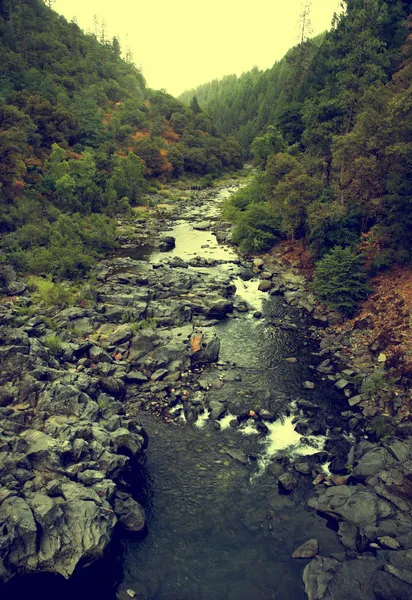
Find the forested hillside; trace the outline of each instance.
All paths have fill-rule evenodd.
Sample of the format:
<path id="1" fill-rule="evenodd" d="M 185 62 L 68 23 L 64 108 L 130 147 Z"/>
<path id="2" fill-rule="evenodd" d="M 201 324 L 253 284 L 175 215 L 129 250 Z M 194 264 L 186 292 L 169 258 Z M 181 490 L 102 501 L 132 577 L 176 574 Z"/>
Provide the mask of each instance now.
<path id="1" fill-rule="evenodd" d="M 241 167 L 241 150 L 236 140 L 218 135 L 209 116 L 197 107 L 191 110 L 165 92 L 147 89 L 142 75 L 132 62 L 123 60 L 118 39 L 97 39 L 95 35 L 86 35 L 75 22 L 68 22 L 39 0 L 14 0 L 0 3 L 0 229 L 2 235 L 3 258 L 16 269 L 33 273 L 51 273 L 60 277 L 77 276 L 89 268 L 94 256 L 108 248 L 113 243 L 113 225 L 104 215 L 112 215 L 138 203 L 149 182 L 178 177 L 186 172 L 213 178 L 225 169 Z"/>
<path id="2" fill-rule="evenodd" d="M 412 20 L 409 1 L 347 0 L 345 11 L 335 20 L 331 31 L 314 41 L 308 40 L 295 48 L 268 72 L 253 71 L 239 78 L 231 77 L 204 86 L 195 92 L 201 106 L 204 98 L 212 116 L 226 97 L 226 122 L 231 123 L 232 131 L 242 143 L 245 155 L 251 155 L 262 171 L 251 186 L 241 192 L 227 206 L 226 215 L 238 224 L 233 238 L 247 251 L 267 250 L 276 240 L 304 238 L 315 261 L 320 261 L 315 283 L 321 297 L 349 313 L 367 292 L 364 278 L 357 275 L 362 265 L 370 274 L 395 263 L 404 264 L 412 259 L 412 40 Z M 342 298 L 353 294 L 353 303 L 345 307 Z M 344 273 L 339 280 L 339 267 Z"/>

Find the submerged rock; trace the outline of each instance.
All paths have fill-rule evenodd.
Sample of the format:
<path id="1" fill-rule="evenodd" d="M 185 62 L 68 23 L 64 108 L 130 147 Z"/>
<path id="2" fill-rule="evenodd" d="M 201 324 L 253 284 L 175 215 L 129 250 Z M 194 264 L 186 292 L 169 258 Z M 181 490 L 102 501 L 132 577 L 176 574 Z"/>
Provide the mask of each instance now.
<path id="1" fill-rule="evenodd" d="M 287 472 L 279 476 L 279 482 L 284 490 L 291 492 L 297 486 L 298 482 L 292 474 L 288 472 Z"/>
<path id="2" fill-rule="evenodd" d="M 292 558 L 302 558 L 306 559 L 315 557 L 319 551 L 319 543 L 317 539 L 310 539 L 295 550 L 292 555 Z"/>

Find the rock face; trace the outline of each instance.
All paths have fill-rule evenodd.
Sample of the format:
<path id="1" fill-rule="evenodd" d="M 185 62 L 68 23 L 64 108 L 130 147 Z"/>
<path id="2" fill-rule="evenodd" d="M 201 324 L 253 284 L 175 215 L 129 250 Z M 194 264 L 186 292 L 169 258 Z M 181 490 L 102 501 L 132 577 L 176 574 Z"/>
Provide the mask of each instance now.
<path id="1" fill-rule="evenodd" d="M 220 341 L 209 325 L 233 311 L 233 295 L 236 289 L 229 274 L 203 273 L 188 268 L 188 264 L 177 257 L 168 260 L 165 254 L 165 263 L 159 267 L 122 257 L 100 262 L 96 269 L 98 292 L 82 306 L 55 308 L 38 307 L 33 315 L 20 315 L 17 309 L 0 302 L 0 533 L 0 580 L 6 581 L 16 574 L 54 572 L 69 578 L 78 564 L 87 565 L 102 555 L 117 525 L 135 533 L 145 528 L 144 510 L 133 498 L 127 482 L 133 468 L 143 459 L 148 437 L 137 421 L 125 413 L 131 399 L 139 406 L 157 404 L 170 416 L 169 409 L 184 399 L 186 417 L 197 419 L 198 409 L 192 409 L 185 379 L 192 369 L 200 370 L 204 365 L 219 360 Z M 47 338 L 57 334 L 61 345 L 54 354 L 48 349 Z M 25 286 L 15 287 L 23 305 L 31 299 Z M 164 235 L 160 244 L 164 250 L 174 248 L 175 239 Z M 204 266 L 199 256 L 195 266 Z M 211 223 L 202 223 L 200 228 L 208 228 Z M 53 330 L 47 324 L 53 320 Z"/>
<path id="2" fill-rule="evenodd" d="M 116 512 L 120 494 L 124 494 L 130 503 L 134 501 L 120 483 L 120 478 L 143 458 L 148 438 L 139 424 L 124 416 L 124 409 L 119 399 L 123 393 L 123 381 L 118 377 L 107 377 L 92 369 L 87 373 L 75 362 L 85 360 L 75 357 L 90 354 L 88 361 L 98 363 L 103 370 L 114 359 L 103 349 L 90 344 L 68 346 L 67 358 L 71 363 L 56 359 L 38 339 L 35 327 L 16 328 L 2 325 L 0 335 L 3 343 L 1 357 L 1 396 L 7 400 L 0 409 L 0 529 L 2 536 L 0 547 L 0 578 L 6 581 L 15 574 L 53 572 L 69 577 L 79 563 L 86 565 L 102 556 L 117 523 L 124 524 L 123 515 Z M 124 328 L 111 343 L 120 344 L 130 336 Z"/>

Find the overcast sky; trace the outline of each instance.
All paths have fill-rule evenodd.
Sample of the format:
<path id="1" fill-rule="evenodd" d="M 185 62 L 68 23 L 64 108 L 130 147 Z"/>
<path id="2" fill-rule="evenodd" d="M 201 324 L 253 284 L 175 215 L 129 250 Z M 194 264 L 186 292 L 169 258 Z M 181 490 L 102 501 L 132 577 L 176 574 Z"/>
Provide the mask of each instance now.
<path id="1" fill-rule="evenodd" d="M 260 68 L 268 68 L 297 42 L 301 0 L 209 0 L 202 2 L 190 0 L 97 0 L 55 0 L 54 9 L 69 19 L 76 17 L 80 26 L 86 30 L 93 30 L 93 18 L 96 14 L 101 22 L 104 18 L 109 36 L 118 35 L 124 48 L 127 40 L 137 66 L 142 67 L 148 86 L 157 89 L 163 88 L 174 95 L 205 82 L 233 73 L 240 74 L 256 65 Z M 334 12 L 339 9 L 340 0 L 312 0 L 311 20 L 314 35 L 329 28 Z"/>

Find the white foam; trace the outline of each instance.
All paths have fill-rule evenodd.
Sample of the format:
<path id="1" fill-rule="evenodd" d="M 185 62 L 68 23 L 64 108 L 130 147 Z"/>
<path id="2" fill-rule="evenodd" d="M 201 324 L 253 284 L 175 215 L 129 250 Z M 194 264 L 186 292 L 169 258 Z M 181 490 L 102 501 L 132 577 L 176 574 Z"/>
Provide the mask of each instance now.
<path id="1" fill-rule="evenodd" d="M 278 420 L 272 423 L 268 423 L 269 434 L 265 437 L 264 442 L 266 446 L 265 454 L 270 457 L 276 455 L 279 451 L 288 450 L 291 455 L 309 455 L 314 454 L 323 449 L 326 440 L 326 436 L 308 436 L 304 437 L 295 430 L 295 425 L 293 422 L 294 416 L 292 415 Z"/>
<path id="2" fill-rule="evenodd" d="M 262 307 L 262 303 L 265 298 L 268 298 L 268 294 L 257 289 L 260 283 L 260 280 L 254 279 L 247 281 L 242 280 L 241 277 L 236 277 L 233 281 L 236 287 L 236 295 L 240 297 L 244 301 L 252 308 L 255 310 L 260 310 Z"/>
<path id="3" fill-rule="evenodd" d="M 236 419 L 236 416 L 232 415 L 231 413 L 227 413 L 223 418 L 218 421 L 220 425 L 220 430 L 222 431 L 226 429 L 230 428 L 230 424 L 232 420 Z"/>
<path id="4" fill-rule="evenodd" d="M 294 415 L 292 415 L 278 420 L 272 423 L 266 423 L 269 430 L 268 435 L 264 438 L 263 443 L 265 447 L 264 451 L 258 461 L 258 470 L 255 477 L 261 474 L 271 462 L 272 458 L 282 451 L 290 456 L 309 456 L 315 454 L 323 449 L 326 440 L 326 436 L 303 436 L 296 431 L 293 423 Z"/>
<path id="5" fill-rule="evenodd" d="M 209 416 L 211 411 L 208 410 L 204 410 L 203 412 L 198 415 L 198 419 L 195 421 L 194 425 L 198 428 L 200 429 L 204 427 L 205 423 L 209 420 Z"/>
<path id="6" fill-rule="evenodd" d="M 254 435 L 259 433 L 254 422 L 249 420 L 244 426 L 239 428 L 238 431 L 243 434 L 246 435 Z"/>
<path id="7" fill-rule="evenodd" d="M 179 419 L 185 422 L 186 422 L 186 417 L 185 417 L 183 404 L 178 404 L 176 405 L 170 409 L 170 413 L 172 417 L 173 416 L 180 410 L 181 410 L 181 412 L 178 416 Z"/>

